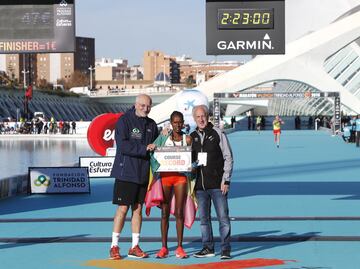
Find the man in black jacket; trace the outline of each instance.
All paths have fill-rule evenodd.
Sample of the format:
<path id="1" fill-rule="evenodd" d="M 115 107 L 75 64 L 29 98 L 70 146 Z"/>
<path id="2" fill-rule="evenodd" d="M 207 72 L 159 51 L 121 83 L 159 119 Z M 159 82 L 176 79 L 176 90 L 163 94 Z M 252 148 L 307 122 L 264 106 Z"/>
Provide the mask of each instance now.
<path id="1" fill-rule="evenodd" d="M 111 249 L 110 250 L 110 259 L 121 259 L 118 244 L 120 234 L 122 230 L 129 207 L 131 207 L 132 213 L 132 246 L 129 250 L 128 257 L 143 258 L 149 257 L 147 253 L 143 252 L 139 246 L 139 241 L 142 218 L 142 205 L 144 201 L 147 189 L 149 178 L 150 159 L 149 152 L 155 149 L 153 142 L 158 135 L 157 125 L 154 120 L 147 117 L 151 110 L 152 100 L 148 95 L 142 94 L 137 96 L 135 106 L 120 117 L 116 125 L 115 135 L 116 147 L 116 154 L 111 174 L 115 179 L 113 198 L 113 203 L 118 205 L 114 220 Z"/>
<path id="2" fill-rule="evenodd" d="M 193 255 L 198 258 L 215 256 L 214 248 L 214 244 L 211 220 L 211 201 L 214 205 L 219 223 L 219 231 L 221 239 L 221 259 L 231 259 L 231 253 L 230 238 L 231 230 L 227 196 L 229 188 L 233 164 L 232 152 L 226 136 L 221 130 L 213 126 L 209 121 L 209 114 L 208 109 L 204 104 L 193 108 L 193 116 L 197 126 L 196 130 L 191 133 L 193 153 L 193 160 L 197 160 L 196 177 L 196 182 L 195 187 L 198 204 L 198 209 L 201 225 L 203 249 Z"/>

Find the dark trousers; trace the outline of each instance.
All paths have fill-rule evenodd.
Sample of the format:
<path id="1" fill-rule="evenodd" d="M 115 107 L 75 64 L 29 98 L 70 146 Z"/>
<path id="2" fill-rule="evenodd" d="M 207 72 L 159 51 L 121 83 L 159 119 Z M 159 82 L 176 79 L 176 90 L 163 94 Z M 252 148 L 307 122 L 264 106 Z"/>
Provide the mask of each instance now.
<path id="1" fill-rule="evenodd" d="M 359 147 L 360 145 L 360 131 L 356 131 L 356 139 L 355 137 L 356 141 L 356 147 Z"/>
<path id="2" fill-rule="evenodd" d="M 351 130 L 350 133 L 350 138 L 349 142 L 352 143 L 356 142 L 355 141 L 355 131 Z"/>

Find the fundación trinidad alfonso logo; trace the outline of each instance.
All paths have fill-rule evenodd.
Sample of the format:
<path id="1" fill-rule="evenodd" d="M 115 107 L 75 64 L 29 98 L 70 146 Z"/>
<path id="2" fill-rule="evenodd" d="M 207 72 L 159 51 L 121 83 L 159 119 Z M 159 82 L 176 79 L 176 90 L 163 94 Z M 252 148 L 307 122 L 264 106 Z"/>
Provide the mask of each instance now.
<path id="1" fill-rule="evenodd" d="M 131 131 L 130 137 L 134 139 L 141 139 L 142 135 L 139 129 L 135 127 L 135 129 L 134 127 Z"/>
<path id="2" fill-rule="evenodd" d="M 118 120 L 124 113 L 105 113 L 107 114 L 102 114 L 96 117 L 91 123 L 88 129 L 87 134 L 87 139 L 89 144 L 93 151 L 97 153 L 102 156 L 106 156 L 106 152 L 107 148 L 113 147 L 115 138 L 115 127 Z"/>
<path id="3" fill-rule="evenodd" d="M 64 0 L 62 0 L 59 5 L 62 7 L 66 7 L 68 5 L 66 1 Z"/>
<path id="4" fill-rule="evenodd" d="M 136 134 L 140 133 L 140 130 L 138 128 L 134 128 L 132 131 L 132 133 Z"/>
<path id="5" fill-rule="evenodd" d="M 34 185 L 38 187 L 42 186 L 42 185 L 47 187 L 48 186 L 50 185 L 50 179 L 46 178 L 46 176 L 44 175 L 39 175 L 37 179 L 34 180 Z"/>

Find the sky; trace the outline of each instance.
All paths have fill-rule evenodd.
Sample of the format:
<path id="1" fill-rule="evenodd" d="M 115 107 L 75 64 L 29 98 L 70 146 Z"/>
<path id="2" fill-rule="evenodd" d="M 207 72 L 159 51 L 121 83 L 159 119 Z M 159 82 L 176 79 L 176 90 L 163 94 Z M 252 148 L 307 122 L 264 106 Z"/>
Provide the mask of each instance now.
<path id="1" fill-rule="evenodd" d="M 215 61 L 215 56 L 206 56 L 205 13 L 205 0 L 85 0 L 76 0 L 75 10 L 76 12 L 76 36 L 91 37 L 95 38 L 95 54 L 96 58 L 106 57 L 113 58 L 122 58 L 129 59 L 129 65 L 142 64 L 144 51 L 149 50 L 158 50 L 164 52 L 166 55 L 175 56 L 187 55 L 198 61 Z M 240 61 L 244 60 L 244 56 L 218 56 L 216 60 L 233 60 Z"/>

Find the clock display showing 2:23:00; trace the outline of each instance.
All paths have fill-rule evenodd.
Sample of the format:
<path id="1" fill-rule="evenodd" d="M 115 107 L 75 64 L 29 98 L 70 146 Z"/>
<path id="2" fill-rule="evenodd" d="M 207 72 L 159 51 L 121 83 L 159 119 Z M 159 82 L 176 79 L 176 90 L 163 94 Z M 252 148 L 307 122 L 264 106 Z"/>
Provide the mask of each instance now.
<path id="1" fill-rule="evenodd" d="M 247 9 L 241 8 L 243 9 L 218 9 L 218 29 L 273 29 L 274 25 L 274 9 Z"/>

